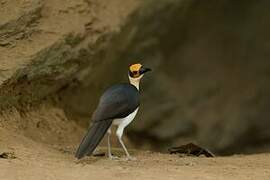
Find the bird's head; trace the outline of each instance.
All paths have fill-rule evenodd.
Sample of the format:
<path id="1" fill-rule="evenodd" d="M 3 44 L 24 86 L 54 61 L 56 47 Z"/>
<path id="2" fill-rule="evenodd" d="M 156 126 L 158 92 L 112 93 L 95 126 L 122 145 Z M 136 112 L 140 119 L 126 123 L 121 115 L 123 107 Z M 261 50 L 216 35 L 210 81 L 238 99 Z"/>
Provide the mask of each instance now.
<path id="1" fill-rule="evenodd" d="M 139 83 L 141 78 L 143 77 L 146 72 L 151 71 L 151 69 L 150 68 L 146 68 L 141 65 L 142 64 L 136 63 L 138 64 L 134 64 L 130 65 L 129 70 L 129 77 L 130 83 L 137 87 L 138 90 L 139 88 Z"/>
<path id="2" fill-rule="evenodd" d="M 138 64 L 134 64 L 130 65 L 129 70 L 129 77 L 135 79 L 141 79 L 146 72 L 151 71 L 151 69 L 150 68 L 146 68 L 141 65 L 142 64 L 136 63 Z"/>

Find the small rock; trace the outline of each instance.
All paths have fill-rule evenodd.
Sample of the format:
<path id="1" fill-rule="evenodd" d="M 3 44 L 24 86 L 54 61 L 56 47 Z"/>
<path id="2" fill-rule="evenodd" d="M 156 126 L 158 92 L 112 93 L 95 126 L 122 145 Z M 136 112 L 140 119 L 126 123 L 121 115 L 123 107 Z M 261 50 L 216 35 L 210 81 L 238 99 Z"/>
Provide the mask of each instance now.
<path id="1" fill-rule="evenodd" d="M 15 159 L 16 157 L 14 153 L 15 152 L 4 152 L 0 154 L 0 158 L 7 159 Z"/>
<path id="2" fill-rule="evenodd" d="M 9 46 L 10 44 L 10 42 L 6 41 L 0 41 L 0 46 L 5 47 L 5 46 Z"/>
<path id="3" fill-rule="evenodd" d="M 6 0 L 2 0 L 1 2 L 1 6 L 2 5 L 6 4 L 7 1 Z"/>
<path id="4" fill-rule="evenodd" d="M 214 154 L 208 150 L 192 143 L 187 143 L 189 144 L 182 145 L 178 147 L 173 147 L 168 149 L 170 154 L 174 154 L 179 153 L 190 155 L 198 156 L 203 155 L 207 157 L 214 157 Z"/>

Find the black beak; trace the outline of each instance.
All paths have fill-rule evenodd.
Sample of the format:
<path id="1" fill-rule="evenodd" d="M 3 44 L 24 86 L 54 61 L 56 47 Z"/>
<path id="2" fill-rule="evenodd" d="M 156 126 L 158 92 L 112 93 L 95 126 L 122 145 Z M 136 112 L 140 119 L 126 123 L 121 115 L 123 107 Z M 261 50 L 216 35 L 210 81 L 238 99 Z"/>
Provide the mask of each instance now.
<path id="1" fill-rule="evenodd" d="M 151 71 L 151 69 L 150 68 L 146 68 L 142 67 L 140 70 L 140 74 L 143 74 L 149 71 Z"/>

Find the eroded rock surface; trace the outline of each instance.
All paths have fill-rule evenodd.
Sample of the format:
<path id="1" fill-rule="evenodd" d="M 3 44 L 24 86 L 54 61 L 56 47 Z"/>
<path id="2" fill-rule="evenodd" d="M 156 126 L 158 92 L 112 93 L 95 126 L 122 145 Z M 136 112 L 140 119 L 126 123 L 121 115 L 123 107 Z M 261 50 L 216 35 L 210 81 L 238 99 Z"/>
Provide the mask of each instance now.
<path id="1" fill-rule="evenodd" d="M 210 1 L 206 3 L 198 0 L 166 1 L 115 1 L 106 2 L 84 1 L 68 2 L 64 7 L 60 6 L 64 1 L 42 1 L 26 12 L 19 16 L 0 24 L 0 52 L 3 56 L 3 62 L 15 64 L 1 67 L 1 77 L 4 82 L 0 90 L 2 110 L 13 105 L 21 110 L 31 105 L 35 106 L 50 98 L 51 103 L 64 109 L 68 118 L 74 120 L 83 125 L 87 125 L 99 97 L 105 88 L 116 82 L 127 81 L 127 74 L 126 69 L 129 63 L 140 61 L 148 66 L 152 67 L 154 71 L 144 78 L 142 86 L 142 104 L 139 115 L 136 120 L 129 128 L 128 135 L 132 142 L 139 147 L 145 146 L 157 149 L 165 149 L 172 145 L 176 146 L 192 141 L 210 149 L 211 151 L 225 154 L 241 152 L 263 151 L 269 149 L 270 139 L 269 129 L 270 125 L 269 117 L 270 87 L 269 35 L 270 25 L 269 1 L 238 1 L 228 0 Z M 19 21 L 26 13 L 32 20 L 24 20 L 25 24 L 19 28 L 13 28 L 14 33 L 6 33 L 5 27 Z M 15 39 L 22 32 L 27 32 L 23 39 Z M 19 50 L 20 53 L 12 53 Z M 130 18 L 126 18 L 131 13 Z"/>

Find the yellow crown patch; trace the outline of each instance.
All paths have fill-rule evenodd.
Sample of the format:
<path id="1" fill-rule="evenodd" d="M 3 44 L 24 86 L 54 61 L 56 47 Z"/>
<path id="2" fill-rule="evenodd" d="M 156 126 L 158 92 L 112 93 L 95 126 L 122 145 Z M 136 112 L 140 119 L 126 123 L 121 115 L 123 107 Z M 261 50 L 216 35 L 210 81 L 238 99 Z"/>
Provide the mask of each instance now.
<path id="1" fill-rule="evenodd" d="M 130 70 L 131 72 L 138 71 L 139 71 L 142 66 L 141 64 L 137 63 L 138 64 L 133 64 L 130 66 Z"/>

